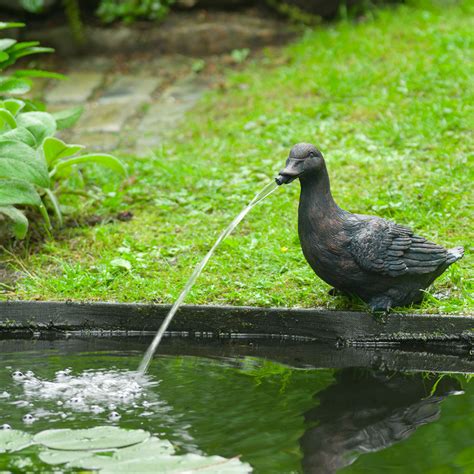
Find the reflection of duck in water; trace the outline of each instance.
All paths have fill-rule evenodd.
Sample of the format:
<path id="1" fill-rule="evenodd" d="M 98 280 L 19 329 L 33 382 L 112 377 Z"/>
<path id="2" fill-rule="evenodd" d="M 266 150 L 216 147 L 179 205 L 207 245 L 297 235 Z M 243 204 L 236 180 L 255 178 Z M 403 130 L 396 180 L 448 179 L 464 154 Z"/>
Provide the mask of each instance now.
<path id="1" fill-rule="evenodd" d="M 357 369 L 344 369 L 338 373 L 335 383 L 317 395 L 320 404 L 305 414 L 306 423 L 313 427 L 308 428 L 300 441 L 303 453 L 303 468 L 305 473 L 324 474 L 334 473 L 351 464 L 363 453 L 382 450 L 410 436 L 418 427 L 436 420 L 440 413 L 440 403 L 446 396 L 460 390 L 459 382 L 453 378 L 443 377 L 436 386 L 432 396 L 430 396 L 437 379 L 426 379 L 420 374 L 405 375 L 401 374 L 392 375 L 382 372 Z"/>

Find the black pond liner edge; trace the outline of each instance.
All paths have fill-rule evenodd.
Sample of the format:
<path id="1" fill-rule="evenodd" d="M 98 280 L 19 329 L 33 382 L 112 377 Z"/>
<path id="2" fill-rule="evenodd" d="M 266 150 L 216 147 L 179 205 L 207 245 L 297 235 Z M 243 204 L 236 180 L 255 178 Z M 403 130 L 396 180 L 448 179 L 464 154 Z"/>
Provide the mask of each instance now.
<path id="1" fill-rule="evenodd" d="M 474 348 L 474 315 L 434 315 L 401 313 L 393 312 L 383 317 L 361 312 L 314 309 L 305 309 L 193 305 L 182 305 L 168 329 L 173 332 L 212 334 L 218 336 L 245 334 L 300 337 L 346 345 L 369 347 L 373 345 L 412 343 L 416 344 L 437 343 L 443 345 L 460 345 Z M 9 301 L 0 301 L 0 335 L 21 330 L 46 331 L 157 331 L 171 305 L 131 303 L 87 302 Z"/>

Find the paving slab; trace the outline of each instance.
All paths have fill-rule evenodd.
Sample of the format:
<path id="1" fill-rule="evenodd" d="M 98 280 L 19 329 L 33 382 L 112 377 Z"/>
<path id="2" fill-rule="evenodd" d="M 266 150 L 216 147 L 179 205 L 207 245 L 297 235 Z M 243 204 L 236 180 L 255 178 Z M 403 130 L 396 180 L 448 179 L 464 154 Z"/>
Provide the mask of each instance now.
<path id="1" fill-rule="evenodd" d="M 132 103 L 111 102 L 113 103 L 100 104 L 96 103 L 88 104 L 84 113 L 75 129 L 80 132 L 104 132 L 115 133 L 120 132 L 124 123 L 138 111 L 138 104 L 131 102 Z"/>
<path id="2" fill-rule="evenodd" d="M 98 101 L 102 104 L 106 104 L 114 102 L 119 102 L 123 103 L 132 102 L 146 102 L 150 101 L 152 93 L 157 89 L 162 81 L 160 77 L 144 76 L 119 76 L 99 96 Z"/>
<path id="3" fill-rule="evenodd" d="M 68 73 L 68 78 L 67 80 L 55 82 L 54 86 L 47 91 L 46 90 L 45 99 L 47 103 L 84 103 L 91 97 L 94 92 L 104 81 L 104 74 L 100 72 L 90 71 L 83 71 L 81 72 L 76 72 Z"/>
<path id="4" fill-rule="evenodd" d="M 113 150 L 117 148 L 120 142 L 120 137 L 118 133 L 90 132 L 81 132 L 83 133 L 73 134 L 74 141 L 75 141 L 85 146 L 87 151 L 95 150 L 96 151 L 109 151 Z"/>

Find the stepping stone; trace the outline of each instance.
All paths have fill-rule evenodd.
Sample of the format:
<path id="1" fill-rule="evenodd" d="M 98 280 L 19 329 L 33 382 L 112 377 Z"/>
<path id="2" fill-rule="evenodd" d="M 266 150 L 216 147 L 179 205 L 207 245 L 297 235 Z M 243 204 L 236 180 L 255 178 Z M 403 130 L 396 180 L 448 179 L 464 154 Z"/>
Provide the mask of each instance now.
<path id="1" fill-rule="evenodd" d="M 98 151 L 114 151 L 117 147 L 119 143 L 120 138 L 118 134 L 111 133 L 93 132 L 82 132 L 84 133 L 74 134 L 72 138 L 72 142 L 81 144 L 85 146 L 87 151 L 93 150 Z"/>
<path id="2" fill-rule="evenodd" d="M 126 121 L 136 113 L 139 104 L 133 102 L 127 103 L 117 102 L 119 103 L 110 103 L 100 104 L 96 103 L 88 105 L 86 110 L 76 127 L 77 131 L 98 132 L 119 132 Z"/>
<path id="3" fill-rule="evenodd" d="M 159 78 L 144 76 L 123 76 L 116 79 L 101 95 L 99 99 L 100 103 L 105 104 L 115 102 L 146 102 L 150 100 L 152 94 L 161 83 L 161 79 Z"/>
<path id="4" fill-rule="evenodd" d="M 155 129 L 161 126 L 167 129 L 172 128 L 182 119 L 187 111 L 192 108 L 199 99 L 208 88 L 208 84 L 201 79 L 192 76 L 177 82 L 165 91 L 161 100 L 151 105 L 141 123 L 141 128 L 148 129 Z"/>
<path id="5" fill-rule="evenodd" d="M 57 81 L 54 86 L 46 92 L 45 97 L 47 103 L 82 103 L 88 100 L 96 89 L 101 85 L 104 79 L 104 75 L 102 73 L 92 72 L 75 72 L 67 75 L 69 79 L 62 81 Z"/>

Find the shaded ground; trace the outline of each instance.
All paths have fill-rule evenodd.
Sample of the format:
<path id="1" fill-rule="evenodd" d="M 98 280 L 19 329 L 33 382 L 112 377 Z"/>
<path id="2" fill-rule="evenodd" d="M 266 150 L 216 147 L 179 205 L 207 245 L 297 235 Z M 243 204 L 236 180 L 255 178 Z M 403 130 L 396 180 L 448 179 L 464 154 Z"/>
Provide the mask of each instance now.
<path id="1" fill-rule="evenodd" d="M 138 158 L 135 153 L 125 156 L 131 177 L 122 185 L 112 176 L 89 171 L 99 201 L 81 200 L 82 216 L 98 215 L 103 223 L 94 227 L 81 226 L 56 232 L 58 239 L 47 241 L 33 252 L 16 249 L 17 257 L 8 257 L 9 265 L 25 274 L 14 289 L 6 288 L 2 298 L 78 299 L 171 302 L 178 294 L 195 265 L 227 223 L 281 167 L 292 143 L 313 140 L 326 156 L 336 199 L 342 207 L 354 212 L 377 214 L 410 226 L 420 234 L 447 246 L 465 245 L 467 257 L 447 271 L 417 310 L 431 312 L 471 312 L 473 307 L 470 274 L 472 175 L 467 159 L 473 148 L 471 125 L 473 97 L 470 83 L 472 8 L 466 1 L 442 7 L 417 5 L 386 9 L 357 23 L 349 21 L 307 32 L 304 38 L 287 48 L 268 52 L 239 72 L 229 72 L 216 90 L 201 101 L 172 136 L 160 142 L 151 153 Z M 188 303 L 214 303 L 351 308 L 361 307 L 358 302 L 327 296 L 328 287 L 315 276 L 303 260 L 296 233 L 297 183 L 280 190 L 256 208 L 219 250 L 188 299 Z M 134 218 L 125 223 L 114 218 L 120 212 L 131 212 Z M 130 265 L 117 265 L 117 259 L 126 260 Z"/>

